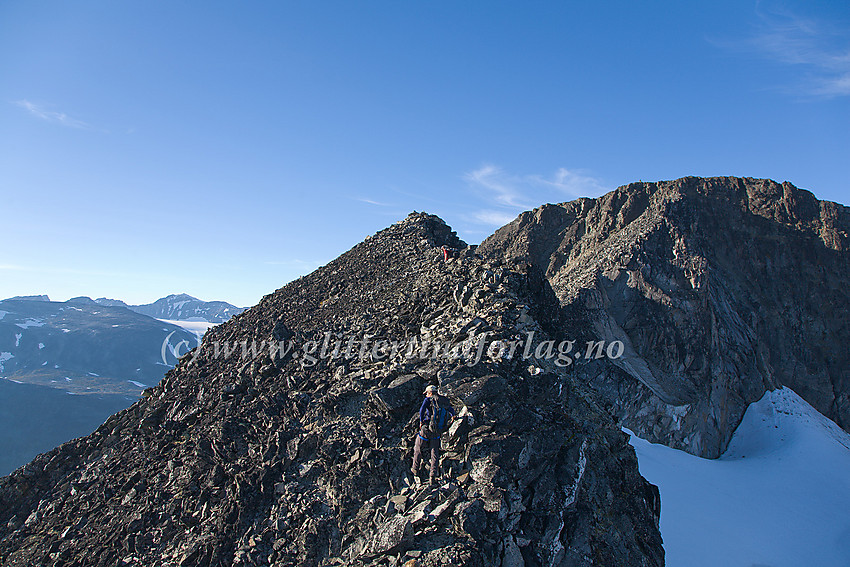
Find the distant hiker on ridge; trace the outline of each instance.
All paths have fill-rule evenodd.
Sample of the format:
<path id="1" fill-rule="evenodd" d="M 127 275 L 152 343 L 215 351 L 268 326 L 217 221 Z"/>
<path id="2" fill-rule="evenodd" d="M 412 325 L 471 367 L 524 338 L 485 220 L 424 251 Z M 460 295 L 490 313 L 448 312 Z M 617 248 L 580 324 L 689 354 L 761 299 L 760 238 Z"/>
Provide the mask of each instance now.
<path id="1" fill-rule="evenodd" d="M 443 256 L 443 261 L 446 262 L 450 259 L 457 258 L 459 257 L 459 249 L 453 248 L 443 245 L 441 249 Z"/>
<path id="2" fill-rule="evenodd" d="M 411 471 L 415 477 L 419 477 L 419 472 L 423 459 L 423 451 L 430 450 L 430 483 L 435 484 L 439 476 L 440 464 L 441 434 L 447 430 L 454 416 L 454 412 L 448 399 L 439 395 L 437 386 L 430 385 L 424 391 L 425 397 L 419 411 L 419 418 L 420 428 L 415 442 L 413 462 Z"/>

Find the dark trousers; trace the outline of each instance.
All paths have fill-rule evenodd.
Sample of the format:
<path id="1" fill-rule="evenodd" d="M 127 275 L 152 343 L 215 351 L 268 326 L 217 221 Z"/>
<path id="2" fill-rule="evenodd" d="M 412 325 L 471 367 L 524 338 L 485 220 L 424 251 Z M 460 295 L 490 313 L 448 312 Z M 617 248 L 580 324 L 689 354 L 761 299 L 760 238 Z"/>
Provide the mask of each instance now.
<path id="1" fill-rule="evenodd" d="M 435 481 L 439 474 L 439 461 L 440 457 L 441 441 L 439 437 L 432 439 L 424 439 L 421 434 L 417 434 L 414 450 L 413 464 L 411 469 L 414 474 L 418 474 L 419 469 L 422 464 L 423 458 L 423 452 L 430 450 L 430 479 Z"/>

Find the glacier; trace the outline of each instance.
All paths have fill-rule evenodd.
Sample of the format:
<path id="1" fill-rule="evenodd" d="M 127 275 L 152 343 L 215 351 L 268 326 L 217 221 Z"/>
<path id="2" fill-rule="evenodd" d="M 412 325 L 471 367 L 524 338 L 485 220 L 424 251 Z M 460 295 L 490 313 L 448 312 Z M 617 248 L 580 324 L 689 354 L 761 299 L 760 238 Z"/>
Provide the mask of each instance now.
<path id="1" fill-rule="evenodd" d="M 749 406 L 726 451 L 716 460 L 705 459 L 641 439 L 625 428 L 638 457 L 641 475 L 660 488 L 662 506 L 660 525 L 668 567 L 734 566 L 749 567 L 796 567 L 803 565 L 846 567 L 850 564 L 850 435 L 817 411 L 789 388 L 781 388 L 767 393 L 761 399 Z"/>

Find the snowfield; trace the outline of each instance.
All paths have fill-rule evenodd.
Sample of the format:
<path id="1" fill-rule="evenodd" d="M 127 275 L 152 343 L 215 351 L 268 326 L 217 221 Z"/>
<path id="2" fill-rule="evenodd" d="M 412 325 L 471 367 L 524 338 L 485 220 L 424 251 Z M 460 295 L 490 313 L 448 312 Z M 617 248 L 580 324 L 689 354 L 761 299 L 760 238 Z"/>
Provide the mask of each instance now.
<path id="1" fill-rule="evenodd" d="M 638 438 L 627 430 L 637 454 L 641 474 L 660 489 L 662 503 L 661 528 L 668 567 L 728 566 L 733 567 L 797 567 L 807 565 L 823 567 L 847 567 L 850 563 L 850 435 L 817 411 L 790 389 L 784 388 L 765 394 L 761 400 L 749 406 L 725 453 L 717 460 L 704 459 Z"/>
<path id="2" fill-rule="evenodd" d="M 19 328 L 26 329 L 32 327 L 40 327 L 45 325 L 45 320 L 40 318 L 28 318 L 21 323 L 15 323 Z"/>
<path id="3" fill-rule="evenodd" d="M 0 352 L 0 372 L 4 371 L 4 368 L 3 363 L 15 357 L 14 356 L 11 352 Z"/>
<path id="4" fill-rule="evenodd" d="M 217 323 L 213 323 L 203 320 L 179 320 L 157 319 L 159 320 L 182 328 L 193 333 L 198 337 L 199 342 L 207 330 L 217 325 Z M 163 329 L 167 331 L 169 329 Z"/>

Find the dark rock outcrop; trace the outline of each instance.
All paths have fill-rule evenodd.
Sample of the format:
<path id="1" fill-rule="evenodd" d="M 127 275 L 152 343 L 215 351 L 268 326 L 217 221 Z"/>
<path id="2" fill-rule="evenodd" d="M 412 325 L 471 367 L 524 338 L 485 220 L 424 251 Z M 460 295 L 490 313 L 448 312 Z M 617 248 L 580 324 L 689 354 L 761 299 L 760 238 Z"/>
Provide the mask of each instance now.
<path id="1" fill-rule="evenodd" d="M 633 183 L 597 199 L 583 199 L 559 205 L 549 205 L 524 213 L 483 242 L 478 252 L 527 272 L 537 296 L 538 313 L 545 327 L 556 336 L 624 342 L 624 354 L 617 360 L 602 359 L 577 368 L 576 378 L 592 387 L 601 403 L 641 437 L 711 458 L 722 453 L 748 405 L 768 390 L 787 385 L 846 430 L 850 425 L 850 350 L 850 209 L 834 203 L 818 201 L 812 194 L 787 183 L 745 178 L 685 178 L 669 182 Z"/>
<path id="2" fill-rule="evenodd" d="M 206 333 L 202 347 L 188 355 L 136 404 L 112 417 L 93 434 L 40 456 L 0 482 L 0 562 L 4 565 L 447 565 L 663 565 L 658 490 L 639 475 L 635 455 L 615 421 L 595 403 L 589 390 L 553 357 L 525 358 L 520 351 L 545 352 L 551 338 L 534 317 L 535 293 L 524 274 L 478 258 L 437 217 L 417 213 L 375 235 L 327 265 L 266 297 L 255 307 Z M 423 385 L 439 384 L 459 415 L 444 439 L 443 479 L 436 487 L 414 483 L 408 473 Z M 458 248 L 460 257 L 443 262 L 439 246 Z"/>

